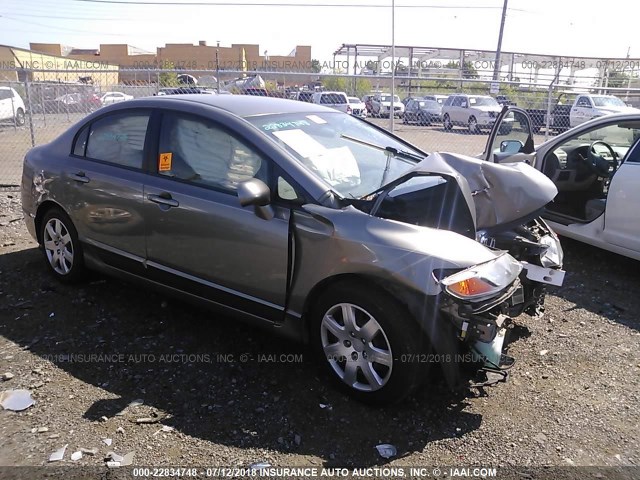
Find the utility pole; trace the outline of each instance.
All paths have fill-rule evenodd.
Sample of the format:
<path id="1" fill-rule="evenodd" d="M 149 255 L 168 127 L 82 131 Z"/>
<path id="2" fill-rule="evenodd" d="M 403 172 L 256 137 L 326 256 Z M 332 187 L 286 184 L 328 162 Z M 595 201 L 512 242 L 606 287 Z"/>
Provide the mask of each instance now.
<path id="1" fill-rule="evenodd" d="M 390 124 L 389 128 L 392 133 L 394 130 L 395 106 L 394 102 L 395 92 L 395 0 L 392 0 L 391 4 L 392 8 L 391 17 L 392 50 L 391 73 L 391 97 L 389 117 L 390 119 Z"/>
<path id="2" fill-rule="evenodd" d="M 220 94 L 220 86 L 219 65 L 219 49 L 220 41 L 217 41 L 216 54 L 216 72 L 217 90 L 217 94 Z"/>
<path id="3" fill-rule="evenodd" d="M 498 81 L 499 80 L 500 66 L 501 53 L 503 34 L 506 19 L 508 0 L 504 0 L 498 41 L 494 65 L 493 80 Z"/>

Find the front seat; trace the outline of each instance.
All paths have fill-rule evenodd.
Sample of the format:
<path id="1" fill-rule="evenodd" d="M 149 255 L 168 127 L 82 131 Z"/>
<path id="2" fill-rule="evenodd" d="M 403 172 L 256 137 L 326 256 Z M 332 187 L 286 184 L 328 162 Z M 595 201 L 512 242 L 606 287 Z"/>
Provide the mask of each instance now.
<path id="1" fill-rule="evenodd" d="M 556 179 L 558 172 L 561 168 L 559 160 L 557 156 L 553 153 L 552 153 L 546 157 L 544 161 L 543 169 L 543 173 L 549 178 L 556 183 Z"/>

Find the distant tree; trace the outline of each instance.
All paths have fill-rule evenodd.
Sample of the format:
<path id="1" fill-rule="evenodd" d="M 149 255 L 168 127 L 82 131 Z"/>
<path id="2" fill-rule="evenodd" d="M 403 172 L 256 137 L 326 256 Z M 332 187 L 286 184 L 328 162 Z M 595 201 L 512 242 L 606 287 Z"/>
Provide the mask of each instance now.
<path id="1" fill-rule="evenodd" d="M 163 72 L 159 74 L 159 87 L 176 87 L 179 85 L 178 76 L 177 72 L 173 71 L 174 67 L 174 63 L 170 63 L 163 66 Z"/>
<path id="2" fill-rule="evenodd" d="M 609 71 L 608 78 L 608 87 L 617 88 L 622 88 L 627 86 L 629 81 L 629 75 L 623 72 L 615 71 Z"/>
<path id="3" fill-rule="evenodd" d="M 464 61 L 462 68 L 462 78 L 480 78 L 476 68 L 474 66 L 470 61 Z M 460 63 L 455 61 L 449 61 L 445 66 L 445 68 L 454 69 L 460 69 Z"/>
<path id="4" fill-rule="evenodd" d="M 320 73 L 322 68 L 321 63 L 320 61 L 316 59 L 312 59 L 311 62 L 311 71 L 315 73 Z"/>
<path id="5" fill-rule="evenodd" d="M 323 87 L 327 90 L 336 91 L 347 91 L 348 87 L 347 85 L 347 81 L 346 77 L 326 77 L 322 79 L 322 83 Z"/>

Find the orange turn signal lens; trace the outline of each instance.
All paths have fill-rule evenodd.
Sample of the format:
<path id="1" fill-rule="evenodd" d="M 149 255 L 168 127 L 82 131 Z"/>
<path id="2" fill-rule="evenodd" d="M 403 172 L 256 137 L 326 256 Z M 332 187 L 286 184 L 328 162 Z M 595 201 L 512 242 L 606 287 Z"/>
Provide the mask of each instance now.
<path id="1" fill-rule="evenodd" d="M 475 278 L 470 278 L 455 283 L 448 286 L 448 289 L 453 293 L 461 297 L 471 297 L 488 293 L 492 291 L 492 287 L 479 279 Z"/>

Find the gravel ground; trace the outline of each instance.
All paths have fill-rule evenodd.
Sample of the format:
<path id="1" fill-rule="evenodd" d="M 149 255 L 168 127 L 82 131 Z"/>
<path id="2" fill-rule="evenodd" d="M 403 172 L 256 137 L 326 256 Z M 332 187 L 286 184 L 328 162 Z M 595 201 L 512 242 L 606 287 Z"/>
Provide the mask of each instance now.
<path id="1" fill-rule="evenodd" d="M 51 453 L 68 443 L 63 463 L 104 467 L 104 455 L 110 450 L 122 455 L 134 451 L 133 465 L 199 465 L 244 466 L 264 460 L 274 466 L 477 465 L 487 466 L 640 465 L 640 323 L 636 314 L 640 311 L 638 262 L 565 240 L 567 278 L 564 286 L 547 296 L 547 310 L 542 318 L 518 317 L 519 338 L 509 352 L 518 360 L 508 383 L 487 389 L 484 396 L 469 388 L 453 392 L 438 382 L 401 404 L 380 410 L 353 402 L 327 386 L 306 348 L 168 298 L 96 275 L 82 286 L 63 286 L 48 275 L 40 252 L 22 224 L 18 189 L 0 189 L 0 372 L 14 377 L 0 382 L 0 390 L 23 388 L 31 390 L 36 404 L 22 412 L 0 411 L 0 465 L 45 465 Z M 380 457 L 374 447 L 382 442 L 395 445 L 399 454 L 388 462 Z M 81 448 L 99 450 L 74 463 L 69 456 Z M 140 398 L 142 405 L 129 405 Z M 112 439 L 110 448 L 102 441 Z"/>

